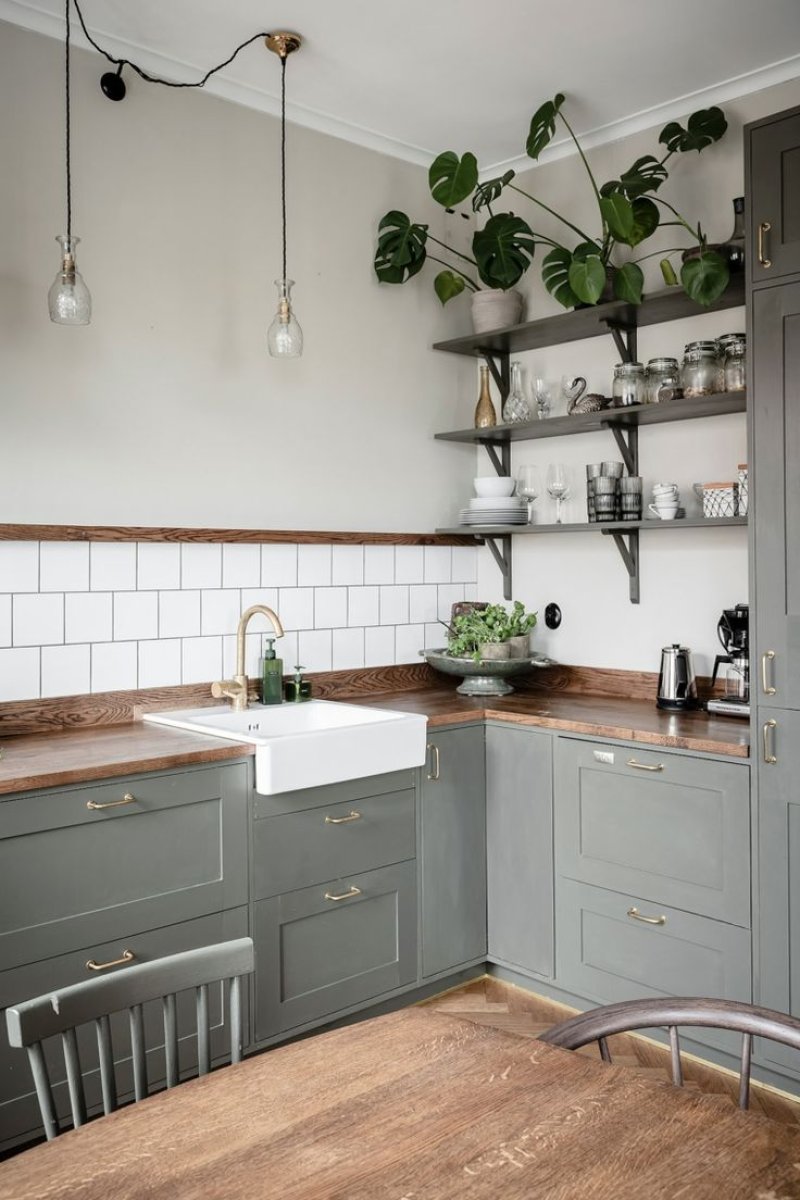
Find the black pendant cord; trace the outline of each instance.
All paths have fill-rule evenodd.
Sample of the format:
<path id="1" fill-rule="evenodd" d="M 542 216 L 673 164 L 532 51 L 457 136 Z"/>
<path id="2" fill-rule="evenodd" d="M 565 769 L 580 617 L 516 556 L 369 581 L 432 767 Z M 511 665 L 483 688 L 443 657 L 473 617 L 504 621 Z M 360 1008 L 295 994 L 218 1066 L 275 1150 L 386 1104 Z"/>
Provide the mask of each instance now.
<path id="1" fill-rule="evenodd" d="M 66 25 L 65 48 L 65 128 L 66 170 L 67 236 L 71 240 L 72 225 L 71 170 L 71 132 L 70 59 L 70 0 L 65 0 L 65 17 Z"/>
<path id="2" fill-rule="evenodd" d="M 286 55 L 282 53 L 281 58 L 281 192 L 282 214 L 282 262 L 283 266 L 282 277 L 285 282 L 287 276 L 287 217 L 286 194 L 286 130 L 285 97 Z"/>
<path id="3" fill-rule="evenodd" d="M 176 82 L 150 75 L 143 69 L 129 59 L 115 57 L 98 44 L 89 32 L 78 0 L 72 0 L 83 32 L 90 45 L 108 61 L 119 68 L 128 67 L 146 82 L 173 88 L 202 88 L 212 76 L 230 64 L 241 51 L 256 41 L 268 36 L 268 31 L 256 33 L 238 46 L 225 61 L 209 69 L 200 80 L 193 82 Z"/>

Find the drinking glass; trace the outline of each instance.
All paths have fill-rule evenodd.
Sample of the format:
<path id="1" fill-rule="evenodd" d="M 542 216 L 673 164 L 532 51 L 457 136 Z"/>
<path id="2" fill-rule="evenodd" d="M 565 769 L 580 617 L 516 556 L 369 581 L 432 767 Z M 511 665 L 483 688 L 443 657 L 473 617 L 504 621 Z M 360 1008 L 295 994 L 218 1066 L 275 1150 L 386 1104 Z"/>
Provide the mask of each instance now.
<path id="1" fill-rule="evenodd" d="M 541 484 L 538 466 L 533 465 L 527 465 L 519 468 L 517 479 L 517 493 L 526 499 L 528 508 L 528 523 L 534 523 L 534 503 L 541 493 Z"/>
<path id="2" fill-rule="evenodd" d="M 546 484 L 548 493 L 555 502 L 556 508 L 555 523 L 562 523 L 561 508 L 563 500 L 567 498 L 570 492 L 568 475 L 566 466 L 561 463 L 552 463 L 548 466 Z"/>
<path id="3" fill-rule="evenodd" d="M 554 386 L 552 382 L 542 378 L 537 377 L 534 381 L 533 387 L 538 419 L 546 419 L 550 414 L 552 405 Z"/>

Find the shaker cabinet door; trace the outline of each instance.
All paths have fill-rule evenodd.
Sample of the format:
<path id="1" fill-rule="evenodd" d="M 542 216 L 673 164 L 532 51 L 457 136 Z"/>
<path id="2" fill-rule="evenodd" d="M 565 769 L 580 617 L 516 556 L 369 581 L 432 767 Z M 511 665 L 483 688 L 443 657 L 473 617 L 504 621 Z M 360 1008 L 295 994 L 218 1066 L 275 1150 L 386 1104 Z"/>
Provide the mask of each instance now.
<path id="1" fill-rule="evenodd" d="M 753 695 L 759 706 L 800 709 L 800 469 L 800 282 L 755 290 L 752 303 L 753 350 L 753 447 L 754 477 L 753 508 L 756 530 L 755 570 L 756 636 Z"/>
<path id="2" fill-rule="evenodd" d="M 755 126 L 748 131 L 750 166 L 750 208 L 749 261 L 752 283 L 759 283 L 800 271 L 800 111 L 776 120 Z"/>

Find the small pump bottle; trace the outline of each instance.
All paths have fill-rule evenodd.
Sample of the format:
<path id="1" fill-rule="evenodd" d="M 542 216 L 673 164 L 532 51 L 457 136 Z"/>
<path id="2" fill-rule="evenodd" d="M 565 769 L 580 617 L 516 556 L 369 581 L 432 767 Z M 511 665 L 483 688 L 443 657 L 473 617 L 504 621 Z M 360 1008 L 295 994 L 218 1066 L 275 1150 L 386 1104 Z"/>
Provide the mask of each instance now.
<path id="1" fill-rule="evenodd" d="M 274 647 L 274 639 L 267 638 L 268 644 L 263 656 L 262 693 L 262 701 L 265 705 L 282 703 L 283 697 L 283 660 L 277 657 Z"/>

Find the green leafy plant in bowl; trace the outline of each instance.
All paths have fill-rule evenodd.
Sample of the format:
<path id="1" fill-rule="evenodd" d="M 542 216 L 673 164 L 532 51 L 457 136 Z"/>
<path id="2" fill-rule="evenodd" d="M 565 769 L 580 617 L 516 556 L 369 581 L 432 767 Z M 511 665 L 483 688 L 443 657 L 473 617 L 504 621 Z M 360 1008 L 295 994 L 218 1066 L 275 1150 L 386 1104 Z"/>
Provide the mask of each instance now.
<path id="1" fill-rule="evenodd" d="M 447 651 L 454 657 L 470 657 L 476 662 L 498 658 L 523 657 L 527 654 L 527 639 L 537 620 L 536 613 L 526 613 L 523 603 L 515 601 L 510 614 L 504 605 L 489 605 L 483 610 L 469 612 L 456 617 L 451 625 Z M 510 641 L 524 637 L 526 641 L 522 654 L 511 655 Z"/>

